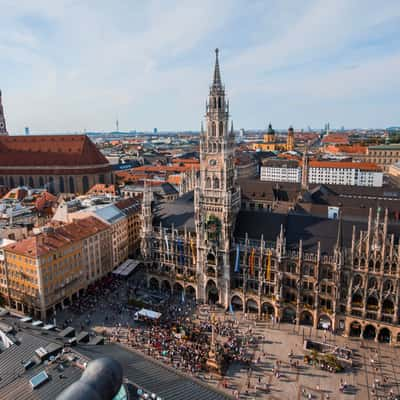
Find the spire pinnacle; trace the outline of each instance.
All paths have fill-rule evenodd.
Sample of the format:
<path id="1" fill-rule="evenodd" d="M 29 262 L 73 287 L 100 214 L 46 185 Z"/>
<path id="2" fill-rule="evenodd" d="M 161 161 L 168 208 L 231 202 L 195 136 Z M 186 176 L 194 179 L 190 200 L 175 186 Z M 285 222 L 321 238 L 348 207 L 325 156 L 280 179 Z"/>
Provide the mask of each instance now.
<path id="1" fill-rule="evenodd" d="M 215 60 L 215 64 L 213 82 L 213 86 L 220 86 L 222 85 L 220 72 L 219 63 L 219 57 L 218 59 L 219 50 L 217 47 L 215 50 L 216 57 Z"/>
<path id="2" fill-rule="evenodd" d="M 341 249 L 343 246 L 343 240 L 342 221 L 342 214 L 339 210 L 338 226 L 336 243 L 336 247 L 337 249 Z"/>
<path id="3" fill-rule="evenodd" d="M 5 118 L 4 113 L 4 111 L 2 103 L 2 98 L 1 96 L 2 94 L 0 89 L 0 135 L 8 135 L 7 131 Z"/>

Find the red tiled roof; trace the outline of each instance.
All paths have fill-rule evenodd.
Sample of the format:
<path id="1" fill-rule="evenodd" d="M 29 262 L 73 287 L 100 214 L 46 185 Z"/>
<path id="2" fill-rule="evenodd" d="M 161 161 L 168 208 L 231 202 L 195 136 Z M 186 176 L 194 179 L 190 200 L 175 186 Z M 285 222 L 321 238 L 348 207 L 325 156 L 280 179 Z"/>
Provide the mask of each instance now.
<path id="1" fill-rule="evenodd" d="M 0 168 L 3 166 L 66 166 L 95 165 L 108 164 L 107 160 L 90 139 L 85 135 L 37 135 L 33 136 L 0 136 Z"/>
<path id="2" fill-rule="evenodd" d="M 322 139 L 322 143 L 325 144 L 329 143 L 342 144 L 347 144 L 349 143 L 348 136 L 343 134 L 328 134 Z"/>
<path id="3" fill-rule="evenodd" d="M 95 217 L 88 217 L 59 227 L 50 232 L 45 232 L 9 245 L 5 247 L 6 252 L 14 253 L 31 257 L 39 257 L 48 253 L 53 252 L 73 242 L 78 241 L 95 234 L 100 231 L 108 229 L 107 225 Z"/>
<path id="4" fill-rule="evenodd" d="M 38 211 L 42 211 L 46 208 L 51 207 L 57 202 L 57 197 L 50 193 L 46 191 L 47 192 L 44 192 L 36 198 L 35 203 L 35 207 Z"/>
<path id="5" fill-rule="evenodd" d="M 105 194 L 105 193 L 109 194 L 116 195 L 117 190 L 117 186 L 112 184 L 104 184 L 98 183 L 100 184 L 96 184 L 90 188 L 87 194 Z"/>

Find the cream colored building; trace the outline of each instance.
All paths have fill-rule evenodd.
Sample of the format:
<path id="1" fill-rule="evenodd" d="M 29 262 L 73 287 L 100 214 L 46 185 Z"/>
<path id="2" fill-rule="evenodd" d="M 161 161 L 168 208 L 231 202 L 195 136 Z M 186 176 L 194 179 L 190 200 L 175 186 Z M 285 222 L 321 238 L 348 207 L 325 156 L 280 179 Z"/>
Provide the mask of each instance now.
<path id="1" fill-rule="evenodd" d="M 75 219 L 81 219 L 90 216 L 96 217 L 96 218 L 110 226 L 111 234 L 112 258 L 112 268 L 114 269 L 128 258 L 128 246 L 129 242 L 128 225 L 128 218 L 124 213 L 113 204 L 106 205 L 102 205 L 89 207 L 83 210 L 68 214 L 68 220 L 71 221 Z"/>
<path id="2" fill-rule="evenodd" d="M 90 264 L 97 266 L 107 257 L 107 248 L 103 249 L 102 239 L 106 240 L 105 234 L 109 229 L 108 225 L 93 217 L 89 217 L 57 228 L 47 228 L 45 232 L 39 234 L 8 245 L 4 249 L 4 265 L 1 270 L 0 281 L 6 284 L 6 290 L 3 294 L 7 305 L 10 309 L 42 319 L 48 319 L 56 316 L 56 311 L 71 303 L 75 299 L 86 289 L 92 278 L 88 269 Z M 97 252 L 92 252 L 94 257 L 90 258 L 91 247 L 86 243 L 98 243 Z M 102 276 L 102 270 L 95 274 L 97 279 Z M 104 275 L 110 271 L 103 271 Z"/>

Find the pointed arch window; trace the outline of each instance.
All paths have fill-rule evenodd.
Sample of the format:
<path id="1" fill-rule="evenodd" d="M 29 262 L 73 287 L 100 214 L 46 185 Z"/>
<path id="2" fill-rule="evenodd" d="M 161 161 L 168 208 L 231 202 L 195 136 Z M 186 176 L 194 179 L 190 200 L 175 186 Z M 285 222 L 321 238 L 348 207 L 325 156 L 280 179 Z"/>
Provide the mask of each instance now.
<path id="1" fill-rule="evenodd" d="M 220 187 L 220 182 L 218 178 L 216 176 L 214 179 L 214 189 L 219 189 Z"/>
<path id="2" fill-rule="evenodd" d="M 211 179 L 209 176 L 206 180 L 206 188 L 209 189 L 211 188 Z"/>
<path id="3" fill-rule="evenodd" d="M 75 182 L 73 177 L 70 177 L 69 180 L 69 187 L 70 193 L 75 193 Z"/>
<path id="4" fill-rule="evenodd" d="M 55 193 L 54 180 L 55 179 L 51 176 L 50 178 L 49 176 L 49 183 L 48 188 L 50 193 Z"/>
<path id="5" fill-rule="evenodd" d="M 222 102 L 221 97 L 218 97 L 218 109 L 221 109 L 222 107 Z"/>
<path id="6" fill-rule="evenodd" d="M 59 179 L 59 191 L 62 193 L 66 192 L 65 191 L 65 187 L 64 180 L 63 176 L 60 176 Z"/>
<path id="7" fill-rule="evenodd" d="M 223 121 L 220 121 L 219 124 L 219 136 L 222 137 L 224 133 L 224 126 Z"/>
<path id="8" fill-rule="evenodd" d="M 84 193 L 86 193 L 89 189 L 89 180 L 87 176 L 83 176 L 82 180 L 82 184 Z"/>
<path id="9" fill-rule="evenodd" d="M 215 122 L 212 122 L 211 129 L 211 134 L 214 138 L 216 135 L 216 126 Z"/>
<path id="10" fill-rule="evenodd" d="M 44 179 L 41 175 L 39 178 L 39 187 L 42 188 L 44 187 Z"/>
<path id="11" fill-rule="evenodd" d="M 29 185 L 32 189 L 34 186 L 34 181 L 32 176 L 30 176 L 29 179 Z"/>

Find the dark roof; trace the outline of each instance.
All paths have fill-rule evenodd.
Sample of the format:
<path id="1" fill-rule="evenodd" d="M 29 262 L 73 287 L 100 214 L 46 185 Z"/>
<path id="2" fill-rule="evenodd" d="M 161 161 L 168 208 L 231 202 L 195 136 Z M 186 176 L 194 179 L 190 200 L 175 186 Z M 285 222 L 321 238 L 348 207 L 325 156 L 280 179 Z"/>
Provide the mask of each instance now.
<path id="1" fill-rule="evenodd" d="M 78 346 L 78 351 L 90 358 L 95 358 L 103 356 L 109 356 L 115 359 L 121 364 L 124 371 L 124 376 L 134 383 L 148 391 L 153 392 L 165 400 L 195 400 L 199 399 L 216 400 L 222 400 L 231 398 L 223 394 L 200 382 L 191 379 L 181 374 L 170 368 L 148 358 L 136 352 L 128 350 L 116 344 L 107 344 L 100 347 Z"/>
<path id="2" fill-rule="evenodd" d="M 35 135 L 33 136 L 0 136 L 0 166 L 62 166 L 99 165 L 108 164 L 108 161 L 91 140 L 85 135 Z"/>
<path id="3" fill-rule="evenodd" d="M 119 209 L 126 215 L 131 215 L 136 213 L 140 210 L 141 206 L 140 202 L 135 198 L 130 197 L 123 199 L 115 203 L 115 206 Z"/>
<path id="4" fill-rule="evenodd" d="M 35 355 L 35 350 L 42 346 L 48 350 L 60 348 L 59 343 L 53 341 L 56 336 L 49 333 L 45 336 L 40 335 L 40 330 L 31 328 L 20 331 L 13 338 L 16 343 L 3 351 L 0 355 L 0 398 L 6 400 L 18 399 L 19 400 L 54 400 L 62 390 L 77 380 L 81 375 L 81 370 L 71 363 L 63 363 L 63 371 L 59 370 L 59 363 L 49 364 L 45 367 Z M 29 382 L 30 378 L 45 370 L 49 376 L 50 380 L 33 390 Z M 33 359 L 33 365 L 25 371 L 24 364 Z M 15 321 L 15 318 L 9 317 L 8 321 Z"/>
<path id="5" fill-rule="evenodd" d="M 286 243 L 288 248 L 293 248 L 298 247 L 300 239 L 303 241 L 303 249 L 310 252 L 315 251 L 320 240 L 322 253 L 332 254 L 335 245 L 337 240 L 338 228 L 338 220 L 323 218 L 305 215 L 287 214 L 279 214 L 257 211 L 239 211 L 235 232 L 236 239 L 243 239 L 247 232 L 249 239 L 260 240 L 262 233 L 265 241 L 275 241 L 280 231 L 280 226 L 283 225 L 286 238 Z M 352 232 L 352 228 L 354 224 L 357 231 L 367 230 L 367 222 L 360 222 L 348 221 L 342 220 L 342 245 L 347 248 L 351 248 Z M 388 225 L 388 233 L 395 233 L 395 238 L 400 237 L 400 224 Z"/>
<path id="6" fill-rule="evenodd" d="M 262 164 L 266 167 L 283 168 L 298 168 L 299 166 L 299 162 L 298 160 L 294 160 L 282 158 L 269 158 L 265 160 L 264 160 Z"/>
<path id="7" fill-rule="evenodd" d="M 276 200 L 285 201 L 295 201 L 297 198 L 301 188 L 300 184 L 296 183 L 291 183 L 271 182 L 261 181 L 258 179 L 251 179 L 246 178 L 238 180 L 242 194 L 242 198 L 249 201 L 253 200 L 268 201 Z"/>
<path id="8" fill-rule="evenodd" d="M 154 224 L 158 225 L 161 222 L 164 227 L 169 227 L 173 224 L 177 228 L 182 228 L 186 225 L 188 230 L 195 230 L 194 213 L 194 192 L 191 191 L 173 201 L 163 201 L 157 204 L 156 205 L 154 211 Z"/>

